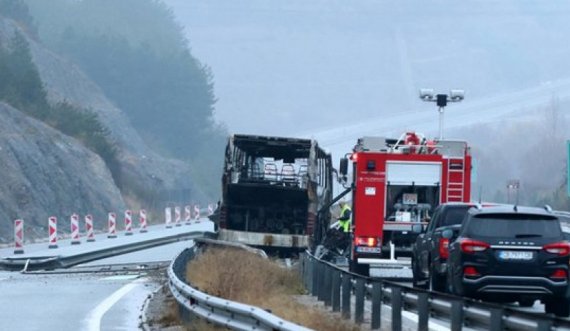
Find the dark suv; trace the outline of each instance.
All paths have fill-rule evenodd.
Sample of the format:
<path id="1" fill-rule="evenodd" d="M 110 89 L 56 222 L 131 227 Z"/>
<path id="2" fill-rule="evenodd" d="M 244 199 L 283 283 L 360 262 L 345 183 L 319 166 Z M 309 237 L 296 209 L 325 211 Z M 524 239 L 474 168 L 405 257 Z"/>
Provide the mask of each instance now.
<path id="1" fill-rule="evenodd" d="M 412 249 L 412 260 L 413 284 L 415 287 L 430 288 L 437 291 L 446 291 L 446 264 L 448 256 L 448 246 L 450 238 L 445 238 L 442 234 L 447 229 L 453 229 L 454 227 L 458 230 L 468 210 L 474 206 L 474 204 L 466 203 L 448 203 L 440 205 L 436 208 L 425 232 L 418 235 Z"/>
<path id="2" fill-rule="evenodd" d="M 570 258 L 570 244 L 566 241 L 557 216 L 552 213 L 548 206 L 544 209 L 524 207 L 503 206 L 487 208 L 471 208 L 462 223 L 458 238 L 449 245 L 448 278 L 449 289 L 453 294 L 501 302 L 511 302 L 518 301 L 521 306 L 532 306 L 535 300 L 541 300 L 545 305 L 546 312 L 561 316 L 570 316 L 569 294 L 569 278 L 568 273 Z"/>

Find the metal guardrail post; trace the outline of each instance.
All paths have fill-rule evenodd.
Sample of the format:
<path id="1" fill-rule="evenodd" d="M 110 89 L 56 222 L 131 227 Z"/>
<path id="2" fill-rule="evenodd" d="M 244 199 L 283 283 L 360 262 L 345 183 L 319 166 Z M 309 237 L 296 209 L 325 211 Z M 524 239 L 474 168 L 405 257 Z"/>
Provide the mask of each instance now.
<path id="1" fill-rule="evenodd" d="M 460 331 L 462 330 L 463 320 L 463 302 L 459 300 L 453 300 L 451 303 L 451 331 Z"/>
<path id="2" fill-rule="evenodd" d="M 318 300 L 320 301 L 324 301 L 326 289 L 325 290 L 324 277 L 325 268 L 324 264 L 319 262 L 317 266 L 318 274 Z"/>
<path id="3" fill-rule="evenodd" d="M 425 293 L 421 292 L 423 293 L 418 293 L 418 317 L 419 315 L 418 324 L 418 331 L 428 331 L 429 309 L 429 303 L 428 301 L 429 297 L 428 293 Z"/>
<path id="4" fill-rule="evenodd" d="M 307 287 L 311 295 L 313 292 L 313 280 L 314 268 L 315 262 L 313 258 L 309 257 L 307 259 L 307 273 L 308 271 L 307 280 Z"/>
<path id="5" fill-rule="evenodd" d="M 341 297 L 342 303 L 341 307 L 342 311 L 342 317 L 346 319 L 350 319 L 351 317 L 351 291 L 352 287 L 351 282 L 351 278 L 349 274 L 345 273 L 342 276 L 342 299 Z"/>
<path id="6" fill-rule="evenodd" d="M 382 299 L 382 283 L 378 282 L 374 282 L 372 285 L 372 307 L 371 330 L 379 330 L 381 327 L 381 321 Z"/>
<path id="7" fill-rule="evenodd" d="M 326 307 L 330 307 L 332 303 L 332 271 L 329 265 L 325 264 L 323 264 L 324 272 L 324 303 Z"/>
<path id="8" fill-rule="evenodd" d="M 311 291 L 313 296 L 318 296 L 319 278 L 319 272 L 318 274 L 319 268 L 319 264 L 317 260 L 313 258 L 312 263 L 311 271 L 312 279 L 312 284 Z"/>
<path id="9" fill-rule="evenodd" d="M 302 263 L 301 268 L 302 266 L 302 274 L 303 284 L 305 288 L 306 289 L 310 291 L 309 289 L 308 278 L 307 279 L 308 273 L 308 262 L 306 254 L 303 254 L 301 261 Z"/>
<path id="10" fill-rule="evenodd" d="M 363 323 L 364 317 L 364 312 L 365 290 L 365 280 L 361 278 L 357 278 L 356 283 L 356 291 L 355 314 L 355 321 L 358 325 L 359 324 Z"/>
<path id="11" fill-rule="evenodd" d="M 537 331 L 550 331 L 552 327 L 552 321 L 546 320 L 540 320 L 538 321 L 537 322 Z"/>
<path id="12" fill-rule="evenodd" d="M 490 318 L 490 331 L 502 331 L 503 329 L 503 313 L 504 315 L 503 309 L 498 308 L 494 308 L 490 310 L 491 315 Z"/>
<path id="13" fill-rule="evenodd" d="M 340 271 L 336 270 L 334 270 L 332 274 L 332 308 L 333 312 L 339 312 L 340 310 L 340 299 L 341 279 L 341 275 Z"/>
<path id="14" fill-rule="evenodd" d="M 391 288 L 391 297 L 392 319 L 392 331 L 402 331 L 402 301 L 401 288 L 396 286 Z"/>

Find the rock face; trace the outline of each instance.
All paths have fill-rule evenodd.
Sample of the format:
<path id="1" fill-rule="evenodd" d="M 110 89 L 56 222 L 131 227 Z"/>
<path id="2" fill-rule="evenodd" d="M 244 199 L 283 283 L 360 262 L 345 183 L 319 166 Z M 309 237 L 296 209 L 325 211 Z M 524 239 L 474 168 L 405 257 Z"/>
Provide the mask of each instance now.
<path id="1" fill-rule="evenodd" d="M 19 111 L 4 103 L 0 103 L 0 169 L 0 226 L 0 241 L 10 241 L 12 232 L 12 219 L 24 218 L 26 226 L 26 234 L 45 237 L 48 217 L 57 216 L 59 220 L 59 228 L 64 231 L 69 231 L 69 217 L 73 212 L 83 216 L 88 213 L 94 214 L 95 228 L 102 228 L 106 222 L 106 214 L 111 211 L 119 212 L 125 209 L 125 205 L 109 171 L 102 159 L 73 138 L 66 136 L 46 125 L 25 115 Z"/>
<path id="2" fill-rule="evenodd" d="M 109 129 L 111 138 L 117 144 L 123 193 L 119 191 L 104 161 L 77 141 L 5 104 L 0 104 L 0 173 L 0 242 L 12 242 L 14 218 L 23 218 L 26 222 L 26 236 L 47 237 L 47 220 L 49 216 L 57 216 L 60 221 L 59 229 L 69 232 L 69 217 L 73 212 L 82 215 L 93 213 L 96 228 L 104 228 L 107 212 L 114 211 L 120 216 L 126 207 L 123 199 L 125 195 L 148 193 L 147 200 L 151 199 L 154 205 L 144 206 L 149 209 L 163 207 L 165 202 L 176 202 L 205 201 L 203 193 L 192 184 L 190 167 L 182 161 L 164 158 L 149 149 L 122 111 L 107 99 L 99 87 L 72 62 L 54 53 L 32 38 L 16 22 L 0 17 L 0 45 L 10 40 L 18 30 L 28 41 L 33 60 L 37 67 L 51 102 L 65 101 L 81 108 L 90 110 L 98 114 L 99 120 Z"/>
<path id="3" fill-rule="evenodd" d="M 121 176 L 133 189 L 144 190 L 152 190 L 156 192 L 168 192 L 161 198 L 172 200 L 172 192 L 191 192 L 185 198 L 203 202 L 205 198 L 201 191 L 191 181 L 191 169 L 187 164 L 179 160 L 165 158 L 150 150 L 136 131 L 131 125 L 127 116 L 106 97 L 98 86 L 74 63 L 52 52 L 33 39 L 28 38 L 33 59 L 47 90 L 49 99 L 53 102 L 65 101 L 85 109 L 89 109 L 98 114 L 100 120 L 110 131 L 112 139 L 117 143 L 122 171 Z"/>

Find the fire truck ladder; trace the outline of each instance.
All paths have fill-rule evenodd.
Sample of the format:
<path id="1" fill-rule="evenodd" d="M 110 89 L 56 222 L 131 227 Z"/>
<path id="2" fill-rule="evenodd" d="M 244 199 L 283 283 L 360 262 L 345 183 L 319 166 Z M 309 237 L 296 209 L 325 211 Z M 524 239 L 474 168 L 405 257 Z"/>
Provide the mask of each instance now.
<path id="1" fill-rule="evenodd" d="M 465 186 L 465 158 L 461 157 L 454 157 L 448 159 L 447 185 L 447 202 L 459 202 L 463 201 Z"/>

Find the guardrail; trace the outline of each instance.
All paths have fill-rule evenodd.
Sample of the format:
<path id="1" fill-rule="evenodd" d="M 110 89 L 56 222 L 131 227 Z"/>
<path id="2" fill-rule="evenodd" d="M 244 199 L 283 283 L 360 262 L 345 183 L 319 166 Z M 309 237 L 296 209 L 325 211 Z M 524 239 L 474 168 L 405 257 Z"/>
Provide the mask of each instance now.
<path id="1" fill-rule="evenodd" d="M 280 318 L 263 309 L 257 307 L 235 302 L 210 295 L 192 287 L 186 280 L 186 265 L 200 252 L 200 246 L 207 245 L 219 245 L 245 248 L 238 244 L 227 244 L 219 241 L 207 240 L 196 240 L 196 245 L 181 252 L 173 261 L 168 269 L 169 287 L 181 310 L 183 319 L 190 323 L 194 316 L 233 330 L 263 330 L 304 331 L 308 329 Z M 263 256 L 259 251 L 246 246 L 248 250 Z"/>
<path id="2" fill-rule="evenodd" d="M 12 257 L 0 259 L 0 270 L 20 270 L 24 271 L 47 270 L 66 268 L 76 265 L 100 259 L 119 255 L 167 244 L 183 240 L 207 237 L 216 237 L 214 232 L 195 231 L 191 232 L 183 233 L 158 238 L 150 239 L 132 243 L 89 251 L 83 253 L 66 256 L 31 257 Z"/>
<path id="3" fill-rule="evenodd" d="M 436 317 L 439 322 L 448 320 L 451 331 L 459 331 L 465 326 L 487 330 L 498 331 L 506 329 L 511 330 L 547 331 L 556 330 L 570 330 L 570 321 L 538 313 L 526 312 L 495 304 L 481 302 L 465 298 L 414 288 L 383 279 L 366 277 L 348 272 L 332 264 L 318 259 L 306 251 L 301 260 L 301 273 L 305 287 L 316 297 L 334 312 L 341 312 L 344 319 L 354 318 L 355 323 L 360 324 L 364 322 L 365 301 L 371 301 L 371 328 L 378 331 L 381 327 L 382 304 L 389 304 L 391 308 L 391 326 L 394 331 L 402 331 L 402 311 L 409 311 L 418 314 L 418 330 L 428 330 L 429 321 L 430 317 Z"/>

